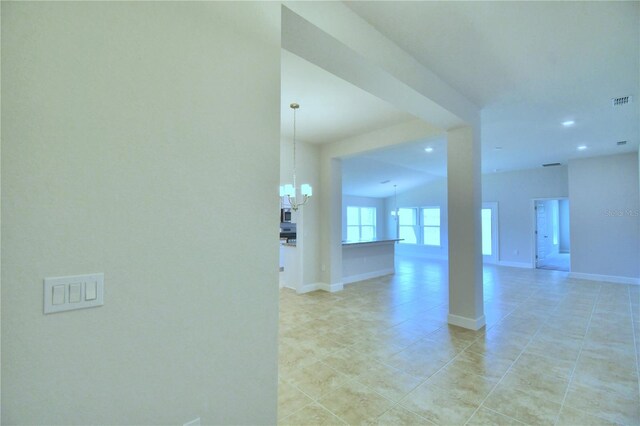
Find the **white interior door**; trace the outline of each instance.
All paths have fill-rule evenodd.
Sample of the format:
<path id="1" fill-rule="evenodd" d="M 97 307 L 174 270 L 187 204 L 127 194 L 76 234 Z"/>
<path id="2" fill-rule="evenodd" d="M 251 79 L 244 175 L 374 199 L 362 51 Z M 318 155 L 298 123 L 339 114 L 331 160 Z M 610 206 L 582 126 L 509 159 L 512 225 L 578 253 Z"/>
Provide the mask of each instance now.
<path id="1" fill-rule="evenodd" d="M 540 267 L 545 265 L 545 260 L 550 251 L 550 238 L 548 230 L 549 228 L 547 221 L 547 216 L 546 207 L 544 201 L 535 201 L 536 216 L 536 267 Z"/>

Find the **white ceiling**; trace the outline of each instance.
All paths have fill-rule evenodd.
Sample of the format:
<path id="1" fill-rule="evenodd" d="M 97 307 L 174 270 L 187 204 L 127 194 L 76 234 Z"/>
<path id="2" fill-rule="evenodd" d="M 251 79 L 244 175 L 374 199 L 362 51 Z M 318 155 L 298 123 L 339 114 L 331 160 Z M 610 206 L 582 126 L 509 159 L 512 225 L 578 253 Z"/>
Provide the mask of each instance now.
<path id="1" fill-rule="evenodd" d="M 394 194 L 394 185 L 397 185 L 397 191 L 402 192 L 430 181 L 444 178 L 446 174 L 446 141 L 442 139 L 433 139 L 424 141 L 412 142 L 389 148 L 365 153 L 360 155 L 343 159 L 342 165 L 343 194 L 373 197 L 387 197 Z M 432 152 L 426 152 L 424 148 L 431 148 Z"/>
<path id="2" fill-rule="evenodd" d="M 636 151 L 640 137 L 640 2 L 347 2 L 350 8 L 482 109 L 482 155 L 483 173 L 538 167 L 543 163 L 556 162 L 566 163 L 568 159 Z M 283 58 L 283 121 L 290 115 L 288 100 L 300 94 L 309 105 L 309 122 L 299 126 L 301 139 L 313 142 L 333 140 L 408 120 L 412 117 L 285 51 Z M 445 158 L 435 152 L 425 158 L 406 146 L 345 160 L 344 191 L 356 195 L 389 196 L 394 190 L 381 191 L 379 182 L 388 179 L 417 185 L 421 174 L 425 182 L 445 172 Z M 618 109 L 611 106 L 611 97 L 633 95 L 634 102 Z M 576 121 L 574 126 L 565 129 L 560 123 L 570 119 Z M 627 145 L 621 148 L 615 144 L 626 139 Z M 585 151 L 577 151 L 578 145 L 588 145 Z M 418 142 L 415 149 L 425 151 Z"/>
<path id="3" fill-rule="evenodd" d="M 396 108 L 384 101 L 289 52 L 282 50 L 281 63 L 281 133 L 286 138 L 291 139 L 293 135 L 293 113 L 289 106 L 293 101 L 301 105 L 296 113 L 297 139 L 309 143 L 325 143 L 343 139 L 370 131 L 398 124 L 416 118 L 411 115 Z"/>

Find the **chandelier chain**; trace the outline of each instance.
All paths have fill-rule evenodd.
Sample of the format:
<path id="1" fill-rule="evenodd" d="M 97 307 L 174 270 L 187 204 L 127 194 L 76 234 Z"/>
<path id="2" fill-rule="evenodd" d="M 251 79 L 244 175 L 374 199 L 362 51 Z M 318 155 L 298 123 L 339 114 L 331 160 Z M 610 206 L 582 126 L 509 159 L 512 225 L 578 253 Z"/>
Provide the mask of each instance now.
<path id="1" fill-rule="evenodd" d="M 294 114 L 293 121 L 293 180 L 294 192 L 297 188 L 296 183 L 297 185 L 296 178 L 296 108 L 293 108 L 293 116 Z"/>

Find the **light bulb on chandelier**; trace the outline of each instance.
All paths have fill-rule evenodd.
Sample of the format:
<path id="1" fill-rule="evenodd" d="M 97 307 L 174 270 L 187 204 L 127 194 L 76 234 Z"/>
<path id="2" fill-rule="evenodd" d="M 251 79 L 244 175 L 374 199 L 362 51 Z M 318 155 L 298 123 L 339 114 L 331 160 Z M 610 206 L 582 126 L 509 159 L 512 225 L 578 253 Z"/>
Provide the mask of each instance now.
<path id="1" fill-rule="evenodd" d="M 287 197 L 292 209 L 296 211 L 307 202 L 312 195 L 312 187 L 308 184 L 301 184 L 299 191 L 303 201 L 298 201 L 299 199 L 296 194 L 298 191 L 296 184 L 296 138 L 296 111 L 300 106 L 296 103 L 291 103 L 290 107 L 293 111 L 293 184 L 286 184 L 280 187 L 280 197 Z"/>

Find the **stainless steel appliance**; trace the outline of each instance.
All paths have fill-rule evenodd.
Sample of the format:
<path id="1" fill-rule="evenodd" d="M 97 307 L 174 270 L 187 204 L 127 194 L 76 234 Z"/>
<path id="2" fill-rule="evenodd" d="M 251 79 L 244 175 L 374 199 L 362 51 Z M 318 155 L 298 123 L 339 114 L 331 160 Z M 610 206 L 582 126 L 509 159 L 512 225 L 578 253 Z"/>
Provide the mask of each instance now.
<path id="1" fill-rule="evenodd" d="M 281 222 L 280 229 L 280 239 L 287 239 L 287 241 L 294 240 L 296 239 L 296 225 L 295 223 L 285 222 Z"/>

